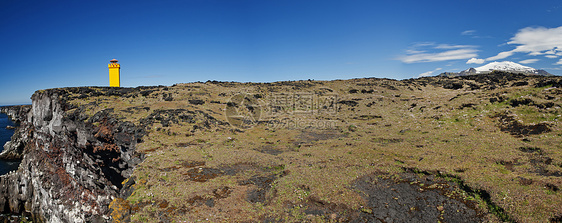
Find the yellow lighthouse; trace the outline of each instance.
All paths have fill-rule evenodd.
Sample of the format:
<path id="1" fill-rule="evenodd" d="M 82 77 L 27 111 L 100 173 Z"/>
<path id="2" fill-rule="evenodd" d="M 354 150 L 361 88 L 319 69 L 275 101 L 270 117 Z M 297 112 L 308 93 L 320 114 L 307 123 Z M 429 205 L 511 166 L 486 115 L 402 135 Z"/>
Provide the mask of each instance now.
<path id="1" fill-rule="evenodd" d="M 116 59 L 112 59 L 110 64 L 108 64 L 109 72 L 109 81 L 110 87 L 120 87 L 120 65 Z"/>

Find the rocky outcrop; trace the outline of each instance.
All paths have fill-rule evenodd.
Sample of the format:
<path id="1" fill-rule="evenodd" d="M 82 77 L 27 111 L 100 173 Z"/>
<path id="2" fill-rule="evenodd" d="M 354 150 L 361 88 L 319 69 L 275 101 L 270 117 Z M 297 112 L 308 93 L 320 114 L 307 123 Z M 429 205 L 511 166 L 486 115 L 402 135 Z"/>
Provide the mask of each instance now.
<path id="1" fill-rule="evenodd" d="M 474 68 L 468 68 L 470 69 L 459 72 L 460 77 L 461 76 L 468 75 L 473 75 L 477 73 L 477 70 Z"/>
<path id="2" fill-rule="evenodd" d="M 30 125 L 25 124 L 23 125 L 20 123 L 25 123 L 27 119 L 28 115 L 31 110 L 31 105 L 23 105 L 21 106 L 8 106 L 0 108 L 0 113 L 4 113 L 8 115 L 12 121 L 16 123 L 19 127 L 15 131 L 10 141 L 6 142 L 4 146 L 4 150 L 0 154 L 0 159 L 8 160 L 21 159 L 23 154 L 23 150 L 26 143 L 25 140 L 28 138 L 29 128 Z"/>
<path id="3" fill-rule="evenodd" d="M 16 123 L 20 123 L 27 119 L 27 115 L 31 109 L 32 105 L 18 105 L 16 106 L 8 106 L 0 107 L 0 113 L 1 113 L 7 114 L 10 118 L 10 119 Z"/>
<path id="4" fill-rule="evenodd" d="M 32 106 L 26 110 L 22 108 L 18 113 L 8 109 L 1 110 L 20 123 L 10 143 L 7 143 L 6 151 L 2 153 L 4 158 L 22 158 L 19 169 L 0 177 L 0 211 L 30 215 L 34 222 L 110 222 L 109 204 L 114 198 L 121 197 L 122 182 L 130 176 L 134 167 L 142 161 L 143 156 L 135 151 L 135 147 L 144 134 L 143 130 L 127 122 L 120 122 L 112 116 L 110 111 L 102 111 L 89 118 L 84 115 L 82 110 L 66 103 L 70 89 L 54 89 L 36 92 L 32 97 Z"/>

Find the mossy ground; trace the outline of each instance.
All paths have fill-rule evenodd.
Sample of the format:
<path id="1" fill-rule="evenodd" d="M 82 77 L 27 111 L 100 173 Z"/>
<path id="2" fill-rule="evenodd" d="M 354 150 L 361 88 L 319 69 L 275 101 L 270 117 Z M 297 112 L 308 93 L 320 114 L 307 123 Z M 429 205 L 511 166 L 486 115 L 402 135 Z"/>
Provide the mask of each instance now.
<path id="1" fill-rule="evenodd" d="M 470 193 L 458 186 L 447 196 L 478 204 L 474 207 L 484 221 L 511 220 L 521 222 L 542 222 L 561 216 L 562 196 L 559 190 L 562 185 L 562 173 L 560 89 L 555 87 L 534 87 L 542 78 L 526 77 L 527 85 L 513 86 L 511 81 L 492 89 L 473 80 L 463 80 L 464 88 L 455 90 L 443 88 L 430 79 L 399 81 L 380 79 L 363 79 L 328 81 L 308 81 L 265 83 L 236 83 L 214 82 L 182 84 L 157 88 L 134 97 L 102 96 L 71 100 L 77 107 L 82 106 L 90 116 L 104 109 L 113 109 L 113 114 L 123 120 L 146 126 L 148 133 L 136 150 L 146 153 L 146 158 L 134 171 L 135 182 L 133 194 L 125 200 L 119 200 L 120 207 L 129 207 L 131 222 L 193 222 L 201 220 L 215 222 L 295 221 L 326 222 L 349 221 L 352 212 L 371 214 L 365 194 L 353 185 L 365 176 L 377 173 L 380 179 L 396 176 L 413 169 L 443 176 L 452 176 L 474 192 Z M 233 126 L 225 114 L 230 98 L 239 93 L 246 93 L 260 103 L 260 122 L 252 123 L 248 128 Z M 289 109 L 278 111 L 271 102 L 282 94 L 292 96 Z M 302 102 L 301 97 L 320 97 L 320 103 L 299 106 L 293 102 Z M 549 130 L 525 135 L 525 128 L 534 129 L 539 123 Z M 180 111 L 169 115 L 150 116 L 158 111 Z M 336 101 L 331 106 L 321 107 L 322 98 Z M 473 191 L 485 191 L 490 197 L 487 201 Z M 528 99 L 533 103 L 517 104 L 512 101 Z M 524 128 L 518 133 L 508 131 L 504 128 Z M 435 210 L 445 213 L 442 206 L 435 204 Z M 321 206 L 330 211 L 310 211 Z M 458 79 L 442 78 L 438 81 L 453 81 Z M 467 86 L 480 85 L 476 90 Z M 502 213 L 491 209 L 500 208 Z M 147 117 L 155 117 L 147 122 Z"/>

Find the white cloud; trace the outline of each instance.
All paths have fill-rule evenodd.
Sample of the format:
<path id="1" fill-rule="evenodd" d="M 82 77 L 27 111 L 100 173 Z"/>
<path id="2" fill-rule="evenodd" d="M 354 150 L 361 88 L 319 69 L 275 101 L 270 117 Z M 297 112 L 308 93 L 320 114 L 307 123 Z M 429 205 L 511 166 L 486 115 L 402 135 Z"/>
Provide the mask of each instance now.
<path id="1" fill-rule="evenodd" d="M 497 55 L 493 57 L 487 58 L 488 61 L 493 60 L 503 59 L 512 55 L 519 52 L 523 53 L 527 53 L 534 56 L 538 55 L 551 54 L 558 54 L 562 49 L 562 26 L 556 28 L 534 27 L 527 27 L 519 30 L 516 34 L 507 44 L 517 45 L 515 49 L 508 51 L 502 52 Z"/>
<path id="2" fill-rule="evenodd" d="M 433 71 L 427 71 L 429 72 L 425 72 L 418 75 L 418 77 L 427 77 L 432 75 L 433 73 Z"/>
<path id="3" fill-rule="evenodd" d="M 434 62 L 454 60 L 463 59 L 467 59 L 472 57 L 476 57 L 478 51 L 476 48 L 479 46 L 469 45 L 447 44 L 438 44 L 434 42 L 420 42 L 413 44 L 410 48 L 406 50 L 406 55 L 401 56 L 396 59 L 406 63 L 413 63 Z"/>
<path id="4" fill-rule="evenodd" d="M 470 59 L 465 63 L 468 64 L 481 64 L 485 62 L 485 59 L 472 58 Z"/>
<path id="5" fill-rule="evenodd" d="M 476 30 L 466 30 L 462 32 L 461 31 L 461 35 L 466 36 L 470 36 L 472 38 L 493 38 L 490 36 L 482 36 L 478 35 Z"/>
<path id="6" fill-rule="evenodd" d="M 432 75 L 433 71 L 427 71 L 429 72 L 425 72 L 418 75 L 418 79 L 420 77 L 427 77 Z"/>
<path id="7" fill-rule="evenodd" d="M 468 30 L 461 32 L 461 35 L 474 35 L 476 32 L 476 30 Z"/>
<path id="8" fill-rule="evenodd" d="M 437 68 L 434 70 L 425 72 L 418 75 L 418 77 L 423 77 L 432 76 L 434 72 L 441 70 L 443 68 Z"/>
<path id="9" fill-rule="evenodd" d="M 456 45 L 444 44 L 440 44 L 436 46 L 435 49 L 452 49 L 469 48 L 474 48 L 477 46 L 469 45 Z"/>
<path id="10" fill-rule="evenodd" d="M 444 66 L 451 66 L 455 65 L 455 62 L 449 62 Z"/>
<path id="11" fill-rule="evenodd" d="M 429 46 L 433 46 L 436 44 L 433 42 L 419 42 L 415 44 L 414 43 L 414 47 L 424 47 Z"/>
<path id="12" fill-rule="evenodd" d="M 427 51 L 418 50 L 414 50 L 408 49 L 410 50 L 406 50 L 407 54 L 417 54 L 424 53 Z"/>
<path id="13" fill-rule="evenodd" d="M 425 53 L 413 54 L 405 56 L 399 58 L 402 62 L 407 63 L 431 62 L 444 61 L 462 59 L 466 59 L 477 56 L 477 49 L 457 49 L 435 53 Z"/>
<path id="14" fill-rule="evenodd" d="M 562 65 L 562 59 L 561 59 L 556 63 L 554 64 L 556 65 Z"/>
<path id="15" fill-rule="evenodd" d="M 545 57 L 550 58 L 556 58 L 559 56 L 553 55 L 545 55 Z"/>
<path id="16" fill-rule="evenodd" d="M 538 52 L 552 50 L 556 48 L 562 49 L 562 26 L 557 28 L 553 28 L 537 27 L 538 28 L 528 27 L 520 30 L 511 40 L 508 44 L 518 44 L 515 50 L 517 52 Z"/>
<path id="17" fill-rule="evenodd" d="M 519 63 L 523 64 L 527 64 L 534 63 L 540 60 L 538 59 L 527 59 L 525 60 L 519 61 Z"/>
<path id="18" fill-rule="evenodd" d="M 486 58 L 486 61 L 498 60 L 506 58 L 514 54 L 514 52 L 512 51 L 505 51 L 507 52 L 502 52 L 497 55 L 492 57 Z"/>

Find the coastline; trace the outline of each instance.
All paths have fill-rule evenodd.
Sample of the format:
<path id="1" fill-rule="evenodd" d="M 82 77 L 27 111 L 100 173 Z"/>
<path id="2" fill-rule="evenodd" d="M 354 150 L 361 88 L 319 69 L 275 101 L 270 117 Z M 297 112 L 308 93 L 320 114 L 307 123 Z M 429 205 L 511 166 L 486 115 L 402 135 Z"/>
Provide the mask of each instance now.
<path id="1" fill-rule="evenodd" d="M 4 145 L 10 141 L 17 127 L 17 124 L 13 122 L 11 118 L 6 114 L 0 113 L 0 154 L 4 149 Z M 17 169 L 21 161 L 7 160 L 0 159 L 0 175 L 6 174 Z"/>

